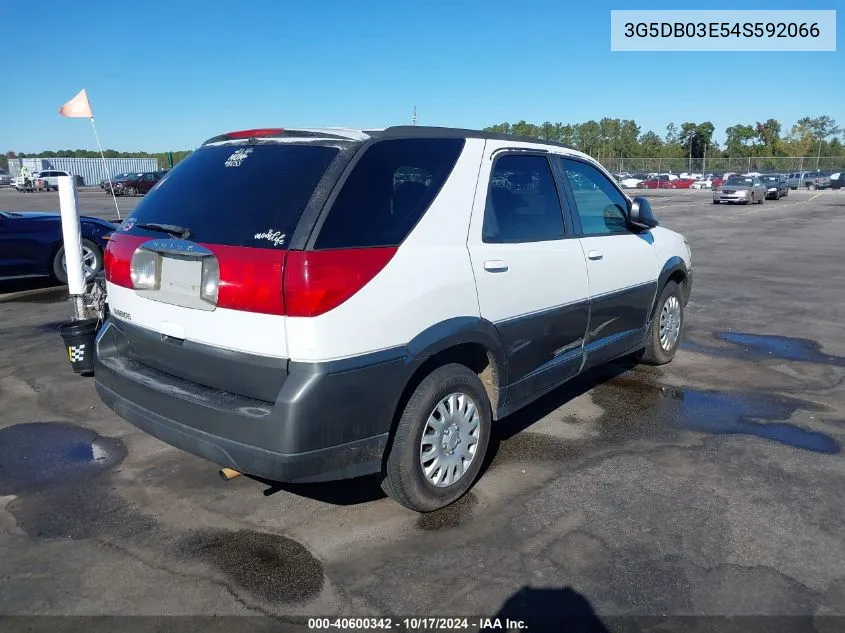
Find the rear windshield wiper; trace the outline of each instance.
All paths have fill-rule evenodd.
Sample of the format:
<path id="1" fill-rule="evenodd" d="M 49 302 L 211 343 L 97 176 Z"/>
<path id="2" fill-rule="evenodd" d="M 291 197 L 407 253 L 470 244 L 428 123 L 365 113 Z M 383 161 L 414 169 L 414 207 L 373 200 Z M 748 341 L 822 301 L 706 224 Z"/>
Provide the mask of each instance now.
<path id="1" fill-rule="evenodd" d="M 174 237 L 181 239 L 187 239 L 191 233 L 190 229 L 179 225 L 159 223 L 141 223 L 134 225 L 139 228 L 167 233 Z"/>

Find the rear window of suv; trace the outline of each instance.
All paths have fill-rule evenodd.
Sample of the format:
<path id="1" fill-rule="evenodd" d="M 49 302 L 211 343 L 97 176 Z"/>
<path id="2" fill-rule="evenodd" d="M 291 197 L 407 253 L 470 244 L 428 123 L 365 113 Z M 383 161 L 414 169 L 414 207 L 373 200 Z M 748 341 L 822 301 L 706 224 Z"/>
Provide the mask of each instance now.
<path id="1" fill-rule="evenodd" d="M 124 224 L 124 230 L 137 234 L 148 234 L 134 225 L 148 223 L 177 225 L 190 230 L 190 241 L 224 245 L 275 248 L 286 247 L 299 220 L 318 183 L 339 150 L 327 145 L 269 144 L 212 146 L 199 149 L 167 173 L 145 197 Z M 162 237 L 151 232 L 151 236 Z"/>
<path id="2" fill-rule="evenodd" d="M 464 145 L 464 139 L 427 139 L 394 139 L 379 141 L 367 148 L 344 183 L 319 231 L 315 244 L 315 249 L 397 246 L 406 238 L 435 198 L 454 167 Z"/>

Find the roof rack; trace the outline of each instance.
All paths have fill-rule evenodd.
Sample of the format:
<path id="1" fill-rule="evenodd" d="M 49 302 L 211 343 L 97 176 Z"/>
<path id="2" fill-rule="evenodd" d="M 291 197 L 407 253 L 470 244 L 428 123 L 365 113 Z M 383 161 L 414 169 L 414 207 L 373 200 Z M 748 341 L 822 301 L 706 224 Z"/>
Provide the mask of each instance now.
<path id="1" fill-rule="evenodd" d="M 368 134 L 382 138 L 398 136 L 407 137 L 474 138 L 493 140 L 500 140 L 550 145 L 575 150 L 572 146 L 560 142 L 531 137 L 527 137 L 472 129 L 426 126 L 392 126 L 380 132 L 374 131 L 364 131 Z"/>

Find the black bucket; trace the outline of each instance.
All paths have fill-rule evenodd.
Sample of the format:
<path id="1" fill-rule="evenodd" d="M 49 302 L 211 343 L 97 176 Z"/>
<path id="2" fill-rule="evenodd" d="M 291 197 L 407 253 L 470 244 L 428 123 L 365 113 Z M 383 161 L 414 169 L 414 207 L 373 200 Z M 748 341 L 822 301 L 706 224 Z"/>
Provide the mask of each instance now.
<path id="1" fill-rule="evenodd" d="M 97 317 L 65 323 L 59 326 L 59 332 L 63 340 L 71 365 L 74 372 L 85 375 L 91 375 L 94 371 L 94 345 L 99 321 Z"/>

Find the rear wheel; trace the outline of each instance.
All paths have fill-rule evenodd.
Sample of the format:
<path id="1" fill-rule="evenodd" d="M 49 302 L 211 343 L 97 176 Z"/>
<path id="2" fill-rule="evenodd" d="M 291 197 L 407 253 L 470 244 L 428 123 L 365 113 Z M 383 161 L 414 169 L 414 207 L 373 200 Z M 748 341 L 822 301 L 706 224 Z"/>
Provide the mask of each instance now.
<path id="1" fill-rule="evenodd" d="M 456 501 L 471 487 L 479 473 L 488 447 L 492 425 L 491 406 L 482 382 L 476 374 L 466 366 L 452 363 L 436 369 L 419 384 L 406 404 L 393 437 L 391 448 L 380 477 L 381 486 L 387 495 L 405 507 L 420 512 L 434 511 Z"/>
<path id="2" fill-rule="evenodd" d="M 807 189 L 810 190 L 816 190 L 817 186 L 813 183 L 808 183 L 807 185 Z"/>
<path id="3" fill-rule="evenodd" d="M 82 239 L 82 260 L 84 275 L 84 280 L 86 284 L 93 282 L 97 274 L 102 270 L 103 264 L 102 250 L 93 242 L 87 239 Z M 53 273 L 56 279 L 62 284 L 66 284 L 68 279 L 64 245 L 58 249 L 53 261 Z"/>
<path id="4" fill-rule="evenodd" d="M 641 362 L 652 365 L 660 365 L 668 363 L 672 360 L 679 346 L 682 334 L 684 320 L 683 313 L 683 304 L 680 287 L 675 281 L 669 281 L 664 288 L 659 299 L 646 340 L 646 345 L 640 357 Z"/>

